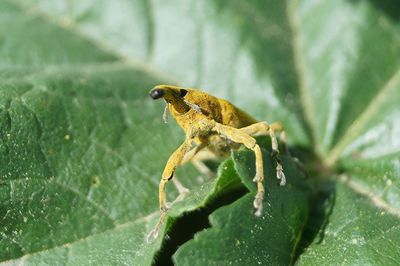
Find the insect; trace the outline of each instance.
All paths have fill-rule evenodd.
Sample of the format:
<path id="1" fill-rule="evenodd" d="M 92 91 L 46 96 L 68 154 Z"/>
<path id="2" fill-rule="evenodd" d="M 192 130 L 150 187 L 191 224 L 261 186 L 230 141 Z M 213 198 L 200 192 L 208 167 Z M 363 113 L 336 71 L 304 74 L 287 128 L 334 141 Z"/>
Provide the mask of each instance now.
<path id="1" fill-rule="evenodd" d="M 271 138 L 272 148 L 272 155 L 275 159 L 276 165 L 276 176 L 280 181 L 280 185 L 285 185 L 286 181 L 279 155 L 278 144 L 276 133 L 280 133 L 282 142 L 286 142 L 286 136 L 284 128 L 280 122 L 270 123 L 258 121 L 226 100 L 218 98 L 196 89 L 165 85 L 159 85 L 150 90 L 150 97 L 154 99 L 164 99 L 166 103 L 163 117 L 166 122 L 168 110 L 185 133 L 185 140 L 169 158 L 165 166 L 159 185 L 159 200 L 161 216 L 156 228 L 148 235 L 147 241 L 152 242 L 157 236 L 160 228 L 166 217 L 166 213 L 170 207 L 166 200 L 165 185 L 172 178 L 181 196 L 188 191 L 173 175 L 177 167 L 194 159 L 201 151 L 206 151 L 218 156 L 228 156 L 231 150 L 243 145 L 255 153 L 255 166 L 256 172 L 253 180 L 257 186 L 257 192 L 253 203 L 256 216 L 261 216 L 265 190 L 263 184 L 264 176 L 262 152 L 254 137 L 255 136 L 266 135 Z"/>

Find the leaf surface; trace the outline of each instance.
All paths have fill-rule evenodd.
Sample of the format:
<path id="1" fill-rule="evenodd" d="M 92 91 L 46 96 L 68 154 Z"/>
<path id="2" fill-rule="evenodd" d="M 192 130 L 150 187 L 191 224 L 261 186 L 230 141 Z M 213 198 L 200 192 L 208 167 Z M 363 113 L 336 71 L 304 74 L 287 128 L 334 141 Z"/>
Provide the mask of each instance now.
<path id="1" fill-rule="evenodd" d="M 185 243 L 173 257 L 178 264 L 189 264 L 191 255 L 210 264 L 221 260 L 230 264 L 279 263 L 322 264 L 325 259 L 335 265 L 338 256 L 345 262 L 381 263 L 390 265 L 400 257 L 394 247 L 399 245 L 397 226 L 400 209 L 399 107 L 400 97 L 400 6 L 392 0 L 286 1 L 167 1 L 94 1 L 3 0 L 0 4 L 0 260 L 13 264 L 70 264 L 111 263 L 150 265 L 160 250 L 176 220 L 184 213 L 201 210 L 244 186 L 251 192 L 210 215 L 211 227 Z M 301 172 L 286 157 L 284 166 L 290 184 L 283 188 L 277 187 L 269 158 L 266 154 L 268 195 L 265 200 L 266 218 L 257 220 L 251 213 L 254 185 L 251 181 L 254 164 L 251 153 L 240 151 L 221 165 L 216 179 L 206 180 L 191 164 L 180 168 L 176 174 L 182 183 L 191 189 L 185 200 L 175 204 L 159 239 L 152 245 L 145 244 L 145 237 L 158 219 L 157 189 L 162 169 L 169 156 L 185 137 L 175 122 L 162 124 L 163 105 L 150 99 L 147 94 L 154 85 L 167 83 L 200 88 L 214 95 L 227 99 L 259 120 L 283 122 L 287 131 L 289 145 L 311 174 L 310 181 L 317 184 L 309 190 L 300 179 Z M 171 202 L 178 195 L 172 185 L 168 185 L 168 198 Z M 321 199 L 322 187 L 333 181 L 332 189 Z"/>
<path id="2" fill-rule="evenodd" d="M 234 154 L 235 167 L 246 185 L 251 192 L 227 207 L 221 208 L 211 215 L 210 220 L 212 227 L 196 235 L 194 239 L 181 247 L 175 255 L 175 260 L 178 265 L 219 265 L 223 264 L 244 265 L 263 265 L 270 264 L 279 265 L 290 264 L 295 258 L 295 252 L 308 217 L 310 188 L 304 175 L 290 158 L 283 158 L 288 182 L 286 186 L 280 187 L 274 176 L 274 161 L 270 159 L 268 153 L 264 150 L 264 159 L 267 176 L 263 215 L 260 217 L 256 217 L 251 207 L 256 193 L 256 188 L 252 181 L 255 172 L 254 167 L 249 167 L 254 160 L 254 154 L 248 151 L 242 151 Z"/>

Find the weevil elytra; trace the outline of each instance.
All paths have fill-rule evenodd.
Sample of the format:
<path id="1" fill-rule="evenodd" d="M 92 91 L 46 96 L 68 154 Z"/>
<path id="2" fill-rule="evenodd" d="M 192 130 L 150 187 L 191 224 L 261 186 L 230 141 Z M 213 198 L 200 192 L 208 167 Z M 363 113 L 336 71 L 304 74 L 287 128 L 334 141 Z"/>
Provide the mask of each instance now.
<path id="1" fill-rule="evenodd" d="M 264 175 L 262 154 L 261 150 L 254 137 L 267 134 L 271 139 L 272 147 L 272 154 L 276 162 L 276 176 L 280 181 L 280 185 L 285 185 L 286 181 L 279 155 L 278 144 L 275 133 L 280 133 L 282 141 L 285 142 L 286 137 L 284 128 L 280 122 L 270 123 L 258 121 L 226 100 L 220 99 L 199 90 L 168 85 L 158 85 L 149 92 L 152 99 L 164 99 L 166 103 L 166 108 L 163 116 L 165 121 L 168 110 L 186 134 L 185 140 L 169 158 L 164 169 L 159 185 L 159 200 L 161 216 L 156 228 L 148 235 L 147 241 L 151 242 L 156 238 L 170 206 L 166 201 L 165 184 L 173 178 L 181 195 L 189 191 L 179 183 L 174 176 L 175 169 L 179 166 L 190 161 L 202 151 L 206 150 L 218 156 L 228 156 L 231 150 L 243 145 L 255 153 L 255 167 L 256 171 L 254 181 L 257 186 L 257 192 L 254 201 L 255 215 L 259 217 L 262 213 L 263 201 L 265 191 L 263 184 Z"/>

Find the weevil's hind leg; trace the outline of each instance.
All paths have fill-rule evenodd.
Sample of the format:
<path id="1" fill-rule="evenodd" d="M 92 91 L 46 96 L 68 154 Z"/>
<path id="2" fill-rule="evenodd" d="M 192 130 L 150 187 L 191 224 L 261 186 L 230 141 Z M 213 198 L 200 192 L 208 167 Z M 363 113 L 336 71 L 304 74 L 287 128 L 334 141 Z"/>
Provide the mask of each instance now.
<path id="1" fill-rule="evenodd" d="M 254 200 L 253 204 L 256 209 L 255 216 L 261 216 L 262 212 L 264 195 L 265 191 L 263 184 L 264 177 L 263 162 L 262 153 L 260 148 L 255 139 L 248 134 L 244 132 L 239 129 L 234 128 L 217 123 L 216 123 L 213 130 L 226 137 L 234 142 L 242 144 L 255 153 L 256 165 L 256 175 L 253 182 L 257 182 L 257 193 Z"/>
<path id="2" fill-rule="evenodd" d="M 257 136 L 266 135 L 271 138 L 272 150 L 272 154 L 270 154 L 274 157 L 276 164 L 276 176 L 280 181 L 280 185 L 283 186 L 286 184 L 286 178 L 283 171 L 282 162 L 279 156 L 278 142 L 276 137 L 275 132 L 281 132 L 281 139 L 285 146 L 287 154 L 289 152 L 287 147 L 286 138 L 286 133 L 281 123 L 277 122 L 270 124 L 266 122 L 259 122 L 240 129 L 241 131 L 253 136 Z"/>
<path id="3" fill-rule="evenodd" d="M 270 129 L 271 129 L 275 132 L 279 132 L 281 141 L 283 144 L 285 148 L 285 153 L 289 155 L 290 155 L 286 139 L 286 132 L 284 128 L 280 122 L 275 122 L 271 124 L 267 124 L 269 123 L 262 121 L 264 122 L 259 122 L 246 127 L 241 128 L 239 129 L 246 133 L 253 136 L 270 136 Z"/>
<path id="4" fill-rule="evenodd" d="M 298 168 L 299 169 L 307 176 L 308 176 L 308 174 L 304 166 L 299 160 L 298 158 L 294 157 L 292 157 L 288 148 L 287 142 L 286 139 L 286 132 L 281 123 L 280 122 L 276 122 L 270 125 L 274 132 L 280 132 L 280 138 L 285 148 L 285 154 L 291 156 L 293 161 Z M 284 180 L 281 180 L 281 186 L 283 181 Z M 278 156 L 278 160 L 280 160 Z M 285 184 L 284 182 L 283 185 Z"/>
<path id="5" fill-rule="evenodd" d="M 286 132 L 283 128 L 280 132 L 280 138 L 281 142 L 283 145 L 285 149 L 285 154 L 289 156 L 291 156 L 287 142 Z M 273 130 L 276 131 L 278 130 Z"/>
<path id="6" fill-rule="evenodd" d="M 280 122 L 275 122 L 270 125 L 270 129 L 272 129 L 274 133 L 275 132 L 280 132 L 280 139 L 285 149 L 285 154 L 289 155 L 290 157 L 290 152 L 288 147 L 286 135 L 286 131 L 283 126 Z"/>
<path id="7" fill-rule="evenodd" d="M 277 177 L 280 181 L 280 185 L 283 186 L 286 184 L 286 178 L 284 172 L 283 173 L 282 161 L 279 156 L 279 152 L 277 139 L 275 135 L 274 131 L 270 126 L 269 133 L 272 144 L 272 153 L 271 155 L 275 158 L 276 164 L 276 175 Z"/>

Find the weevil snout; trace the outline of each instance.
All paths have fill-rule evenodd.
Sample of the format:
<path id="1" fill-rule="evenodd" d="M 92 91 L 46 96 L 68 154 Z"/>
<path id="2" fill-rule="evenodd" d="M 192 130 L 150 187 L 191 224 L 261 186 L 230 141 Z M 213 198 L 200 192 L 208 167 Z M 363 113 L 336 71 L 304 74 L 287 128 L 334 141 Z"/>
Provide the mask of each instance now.
<path id="1" fill-rule="evenodd" d="M 161 89 L 153 89 L 152 91 L 151 89 L 150 96 L 151 98 L 156 99 L 162 98 L 164 95 L 164 91 Z"/>
<path id="2" fill-rule="evenodd" d="M 150 91 L 150 97 L 153 99 L 157 99 L 164 98 L 165 101 L 172 106 L 174 110 L 178 113 L 185 113 L 191 109 L 193 109 L 200 113 L 202 112 L 199 106 L 195 104 L 190 102 L 186 99 L 188 94 L 190 90 L 175 86 L 171 85 L 159 85 L 155 87 Z"/>
<path id="3" fill-rule="evenodd" d="M 155 87 L 150 91 L 150 97 L 154 99 L 158 99 L 163 98 L 168 102 L 170 103 L 172 102 L 181 101 L 187 93 L 188 91 L 185 89 L 171 85 L 159 85 Z"/>

